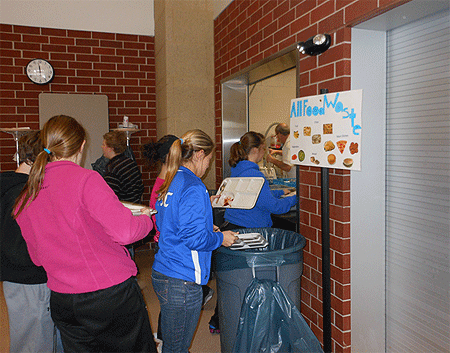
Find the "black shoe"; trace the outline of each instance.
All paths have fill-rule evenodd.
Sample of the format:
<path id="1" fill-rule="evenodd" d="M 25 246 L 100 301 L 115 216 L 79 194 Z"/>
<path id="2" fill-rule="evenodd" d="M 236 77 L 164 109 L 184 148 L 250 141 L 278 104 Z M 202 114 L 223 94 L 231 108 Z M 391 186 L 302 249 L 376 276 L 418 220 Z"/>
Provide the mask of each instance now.
<path id="1" fill-rule="evenodd" d="M 219 334 L 220 332 L 219 322 L 219 318 L 218 315 L 214 314 L 211 318 L 209 322 L 209 327 L 210 333 L 215 334 Z"/>

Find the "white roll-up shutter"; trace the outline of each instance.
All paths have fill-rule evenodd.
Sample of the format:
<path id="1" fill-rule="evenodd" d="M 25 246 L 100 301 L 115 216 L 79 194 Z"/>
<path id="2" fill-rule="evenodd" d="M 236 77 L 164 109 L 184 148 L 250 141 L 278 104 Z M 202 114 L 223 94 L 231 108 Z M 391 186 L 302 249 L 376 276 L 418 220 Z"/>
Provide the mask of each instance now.
<path id="1" fill-rule="evenodd" d="M 450 21 L 449 12 L 434 15 L 388 32 L 387 39 L 387 70 L 386 187 L 386 352 L 450 352 L 450 146 Z"/>

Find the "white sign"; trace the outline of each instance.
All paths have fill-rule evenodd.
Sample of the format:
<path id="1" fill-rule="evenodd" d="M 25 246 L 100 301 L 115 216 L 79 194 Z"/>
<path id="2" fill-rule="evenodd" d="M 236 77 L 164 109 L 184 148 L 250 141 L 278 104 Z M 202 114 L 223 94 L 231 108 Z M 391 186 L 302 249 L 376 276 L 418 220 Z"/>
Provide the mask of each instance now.
<path id="1" fill-rule="evenodd" d="M 308 166 L 313 166 L 351 170 L 361 170 L 361 135 L 362 131 L 361 118 L 362 90 L 354 90 L 300 98 L 291 100 L 290 113 L 290 151 L 292 164 Z"/>

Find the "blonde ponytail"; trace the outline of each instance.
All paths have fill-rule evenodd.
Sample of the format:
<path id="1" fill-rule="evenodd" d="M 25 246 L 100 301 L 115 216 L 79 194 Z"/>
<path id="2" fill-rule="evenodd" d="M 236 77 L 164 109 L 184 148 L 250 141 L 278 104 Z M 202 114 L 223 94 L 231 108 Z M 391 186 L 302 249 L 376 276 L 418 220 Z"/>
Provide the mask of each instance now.
<path id="1" fill-rule="evenodd" d="M 205 152 L 205 156 L 209 155 L 213 151 L 215 146 L 213 141 L 206 133 L 198 129 L 187 131 L 180 139 L 179 139 L 173 143 L 167 156 L 167 171 L 164 183 L 158 191 L 159 195 L 157 200 L 163 200 L 180 166 L 181 165 L 189 161 L 193 158 L 195 152 L 202 150 Z"/>

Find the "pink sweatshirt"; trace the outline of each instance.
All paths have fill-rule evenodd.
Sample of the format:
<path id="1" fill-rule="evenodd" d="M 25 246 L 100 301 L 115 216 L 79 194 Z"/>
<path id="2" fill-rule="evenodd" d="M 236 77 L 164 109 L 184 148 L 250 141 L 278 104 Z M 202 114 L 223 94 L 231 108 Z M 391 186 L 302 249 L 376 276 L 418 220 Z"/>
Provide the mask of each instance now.
<path id="1" fill-rule="evenodd" d="M 47 164 L 41 190 L 35 200 L 28 205 L 17 218 L 23 236 L 27 244 L 31 259 L 36 265 L 45 267 L 48 277 L 48 287 L 55 292 L 64 293 L 85 293 L 107 288 L 123 282 L 137 273 L 136 265 L 124 246 L 144 238 L 152 228 L 152 221 L 147 215 L 133 216 L 130 210 L 123 206 L 98 172 L 85 169 L 69 161 L 58 161 Z"/>
<path id="2" fill-rule="evenodd" d="M 158 177 L 157 178 L 153 187 L 151 191 L 150 202 L 150 208 L 155 209 L 155 207 L 158 195 L 158 191 L 164 182 L 164 181 L 165 180 Z M 155 219 L 155 215 L 153 215 L 152 218 L 156 232 L 155 236 L 154 237 L 154 241 L 157 242 L 159 241 L 159 237 L 160 233 L 157 229 Z"/>

